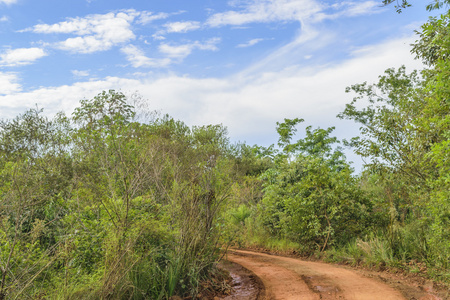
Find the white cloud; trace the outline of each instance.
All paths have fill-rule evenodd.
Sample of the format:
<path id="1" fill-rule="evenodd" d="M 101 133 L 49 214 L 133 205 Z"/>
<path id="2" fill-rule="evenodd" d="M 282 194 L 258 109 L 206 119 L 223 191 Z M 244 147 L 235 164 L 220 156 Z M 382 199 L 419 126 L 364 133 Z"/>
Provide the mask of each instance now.
<path id="1" fill-rule="evenodd" d="M 166 66 L 171 63 L 171 60 L 167 58 L 161 59 L 153 59 L 146 56 L 145 55 L 143 51 L 137 47 L 133 45 L 128 45 L 124 47 L 120 50 L 126 55 L 128 61 L 130 62 L 132 66 L 136 68 L 141 67 L 162 67 Z"/>
<path id="2" fill-rule="evenodd" d="M 346 134 L 351 136 L 358 129 L 354 126 L 334 118 L 353 97 L 344 93 L 345 86 L 364 81 L 374 82 L 386 68 L 405 64 L 410 68 L 421 68 L 421 63 L 413 60 L 409 52 L 413 36 L 375 45 L 364 52 L 358 53 L 352 58 L 340 64 L 318 67 L 286 69 L 276 72 L 268 70 L 244 77 L 237 75 L 222 79 L 212 78 L 201 79 L 169 75 L 154 80 L 154 75 L 132 79 L 109 77 L 102 80 L 77 83 L 73 85 L 39 89 L 26 93 L 17 93 L 12 95 L 0 96 L 0 105 L 21 106 L 28 107 L 37 103 L 41 107 L 70 112 L 78 103 L 79 99 L 92 97 L 102 90 L 114 88 L 132 92 L 137 91 L 150 101 L 153 107 L 191 124 L 199 124 L 222 123 L 229 127 L 232 138 L 254 142 L 266 136 L 274 138 L 274 122 L 291 117 L 304 117 L 307 124 L 324 127 L 335 125 L 339 122 L 343 127 L 337 129 L 341 136 Z"/>
<path id="3" fill-rule="evenodd" d="M 129 29 L 129 22 L 133 20 L 135 16 L 122 12 L 117 14 L 113 13 L 109 13 L 102 15 L 98 14 L 90 15 L 84 18 L 76 17 L 78 18 L 69 18 L 69 21 L 66 21 L 50 25 L 48 24 L 39 24 L 30 29 L 28 29 L 36 33 L 43 33 L 47 34 L 54 33 L 73 33 L 78 35 L 101 34 L 109 34 L 110 29 L 105 28 L 112 24 L 114 28 L 119 27 L 125 27 L 125 29 Z"/>
<path id="4" fill-rule="evenodd" d="M 0 4 L 4 4 L 9 5 L 14 4 L 18 2 L 18 0 L 0 0 Z"/>
<path id="5" fill-rule="evenodd" d="M 154 40 L 164 40 L 166 39 L 162 34 L 166 33 L 163 31 L 159 31 L 154 34 L 152 36 Z"/>
<path id="6" fill-rule="evenodd" d="M 109 41 L 103 41 L 93 36 L 89 36 L 85 37 L 70 38 L 58 44 L 57 48 L 73 52 L 85 53 L 89 53 L 108 50 L 113 46 L 113 43 Z"/>
<path id="7" fill-rule="evenodd" d="M 9 21 L 9 17 L 4 15 L 5 16 L 0 17 L 0 22 L 5 22 Z"/>
<path id="8" fill-rule="evenodd" d="M 322 11 L 323 7 L 316 1 L 312 0 L 256 0 L 244 2 L 242 11 L 229 11 L 215 14 L 209 17 L 206 23 L 210 26 L 215 27 L 227 25 L 241 25 L 249 23 L 258 22 L 291 21 L 300 21 Z"/>
<path id="9" fill-rule="evenodd" d="M 0 87 L 1 85 L 0 91 L 0 95 L 7 95 L 10 94 L 21 91 L 21 87 L 19 83 L 18 82 L 18 78 L 16 74 L 12 73 L 8 73 L 0 72 Z M 2 102 L 0 99 L 0 106 L 2 106 Z M 0 97 L 1 100 L 1 96 Z"/>
<path id="10" fill-rule="evenodd" d="M 343 1 L 330 5 L 313 0 L 238 0 L 233 2 L 240 10 L 232 10 L 211 15 L 205 23 L 212 27 L 231 25 L 237 26 L 250 23 L 263 23 L 279 21 L 299 21 L 303 26 L 305 22 L 319 22 L 325 19 L 331 19 L 339 17 L 350 17 L 368 14 L 378 13 L 382 11 L 380 3 L 374 0 L 360 1 Z M 328 12 L 328 9 L 333 9 L 332 13 Z"/>
<path id="11" fill-rule="evenodd" d="M 242 48 L 244 48 L 249 47 L 255 45 L 260 42 L 264 40 L 265 39 L 259 38 L 255 38 L 257 39 L 252 39 L 245 43 L 239 44 L 235 47 Z"/>
<path id="12" fill-rule="evenodd" d="M 29 92 L 15 93 L 11 93 L 0 97 L 0 107 L 3 107 L 0 111 L 0 118 L 9 118 L 12 116 L 6 116 L 2 114 L 3 108 L 18 109 L 24 110 L 34 106 L 37 104 L 40 107 L 44 108 L 46 113 L 53 114 L 59 111 L 63 111 L 69 114 L 73 112 L 74 108 L 78 106 L 80 100 L 87 98 L 89 99 L 93 97 L 103 90 L 116 89 L 123 87 L 130 87 L 135 85 L 135 80 L 113 77 L 108 77 L 102 80 L 95 81 L 79 82 L 72 85 L 66 85 L 55 87 L 50 87 L 40 88 Z"/>
<path id="13" fill-rule="evenodd" d="M 337 126 L 336 134 L 340 139 L 349 138 L 358 134 L 358 127 L 352 122 L 339 120 L 334 117 L 345 108 L 345 104 L 351 101 L 353 96 L 344 92 L 346 86 L 364 81 L 376 82 L 386 68 L 399 66 L 404 63 L 409 69 L 422 67 L 421 62 L 413 60 L 409 52 L 415 37 L 406 37 L 401 39 L 386 41 L 354 52 L 352 57 L 338 64 L 304 67 L 295 66 L 274 72 L 270 64 L 264 66 L 259 64 L 256 72 L 251 66 L 248 71 L 224 78 L 195 78 L 183 76 L 167 75 L 158 78 L 151 72 L 146 76 L 141 73 L 134 78 L 108 77 L 102 80 L 75 83 L 69 86 L 42 88 L 21 94 L 16 76 L 9 74 L 0 74 L 0 85 L 3 89 L 0 98 L 0 118 L 8 117 L 8 108 L 30 108 L 36 103 L 46 109 L 47 114 L 63 110 L 70 114 L 80 99 L 91 98 L 103 90 L 114 89 L 132 93 L 138 91 L 150 104 L 152 108 L 160 110 L 191 125 L 217 124 L 221 123 L 228 127 L 232 139 L 265 145 L 276 141 L 275 123 L 285 118 L 303 117 L 307 120 L 304 124 L 323 127 Z M 138 57 L 141 53 L 138 48 L 129 47 L 128 53 L 135 54 L 137 65 L 145 66 L 149 60 Z M 351 155 L 352 160 L 359 159 Z"/>
<path id="14" fill-rule="evenodd" d="M 180 45 L 175 46 L 164 43 L 160 44 L 159 51 L 164 54 L 171 58 L 182 59 L 186 57 L 191 54 L 194 49 L 214 51 L 217 51 L 218 49 L 216 45 L 220 42 L 220 38 L 212 38 L 205 42 L 206 43 L 201 43 L 198 41 L 191 43 Z"/>
<path id="15" fill-rule="evenodd" d="M 317 50 L 323 50 L 325 46 L 328 46 L 337 39 L 336 33 L 321 26 L 318 23 L 326 19 L 335 19 L 341 17 L 348 17 L 381 12 L 381 8 L 376 8 L 377 4 L 376 0 L 361 1 L 344 1 L 337 4 L 331 5 L 314 0 L 235 0 L 230 3 L 235 6 L 235 9 L 214 14 L 209 17 L 205 23 L 206 26 L 217 27 L 228 25 L 235 26 L 239 26 L 251 23 L 286 22 L 298 22 L 300 29 L 292 41 L 277 49 L 252 66 L 242 71 L 243 74 L 258 73 L 263 66 L 271 64 L 274 70 L 279 70 L 296 60 L 300 57 L 307 55 Z M 238 46 L 241 47 L 247 46 L 245 43 Z M 305 54 L 305 48 L 309 52 Z"/>
<path id="16" fill-rule="evenodd" d="M 188 21 L 184 22 L 175 22 L 167 23 L 163 25 L 166 29 L 167 34 L 168 33 L 184 33 L 190 31 L 195 30 L 200 28 L 200 22 L 194 21 Z"/>
<path id="17" fill-rule="evenodd" d="M 191 54 L 192 51 L 194 47 L 194 44 L 187 44 L 175 46 L 163 43 L 159 46 L 159 51 L 165 54 L 169 57 L 173 58 L 177 58 L 181 59 L 186 57 Z"/>
<path id="18" fill-rule="evenodd" d="M 85 77 L 89 76 L 89 71 L 85 70 L 72 70 L 71 73 L 76 77 Z"/>
<path id="19" fill-rule="evenodd" d="M 155 13 L 145 11 L 140 13 L 137 23 L 142 24 L 144 25 L 152 22 L 156 20 L 165 19 L 169 17 L 171 15 L 167 13 L 159 13 L 155 14 Z"/>
<path id="20" fill-rule="evenodd" d="M 377 13 L 381 11 L 380 8 L 381 6 L 379 2 L 375 1 L 365 1 L 363 2 L 348 2 L 348 7 L 345 11 L 344 14 L 347 16 L 353 16 L 364 15 L 368 14 Z"/>
<path id="21" fill-rule="evenodd" d="M 366 1 L 343 1 L 332 5 L 329 7 L 337 12 L 326 15 L 327 14 L 320 14 L 316 16 L 316 20 L 319 21 L 323 19 L 334 19 L 340 17 L 353 17 L 363 15 L 367 15 L 374 14 L 382 12 L 385 8 L 379 2 L 371 0 Z"/>
<path id="22" fill-rule="evenodd" d="M 15 49 L 9 49 L 0 54 L 0 66 L 17 66 L 30 64 L 36 60 L 47 55 L 43 49 L 39 48 L 19 48 Z"/>
<path id="23" fill-rule="evenodd" d="M 334 36 L 325 30 L 319 31 L 305 21 L 303 24 L 302 31 L 289 43 L 273 51 L 273 52 L 262 58 L 256 63 L 241 72 L 245 74 L 257 74 L 268 69 L 273 70 L 280 70 L 300 63 L 299 58 L 331 46 L 335 38 Z"/>
<path id="24" fill-rule="evenodd" d="M 127 42 L 135 38 L 135 36 L 131 28 L 131 23 L 140 13 L 133 10 L 128 10 L 116 13 L 99 14 L 89 15 L 83 18 L 70 18 L 66 21 L 54 24 L 39 24 L 27 29 L 23 31 L 31 31 L 37 33 L 50 34 L 54 33 L 65 34 L 73 34 L 78 37 L 69 38 L 64 41 L 57 43 L 56 47 L 65 50 L 74 52 L 87 53 L 108 50 L 115 45 Z"/>

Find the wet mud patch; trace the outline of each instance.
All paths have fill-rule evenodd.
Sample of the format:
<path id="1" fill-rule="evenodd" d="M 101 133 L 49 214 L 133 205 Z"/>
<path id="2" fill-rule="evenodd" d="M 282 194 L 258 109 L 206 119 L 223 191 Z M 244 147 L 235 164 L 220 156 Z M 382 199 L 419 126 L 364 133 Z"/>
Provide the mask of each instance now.
<path id="1" fill-rule="evenodd" d="M 238 264 L 228 261 L 222 261 L 218 267 L 230 273 L 231 279 L 230 286 L 231 284 L 232 289 L 229 295 L 219 297 L 215 297 L 216 300 L 220 299 L 223 300 L 261 300 L 265 299 L 265 289 L 263 284 L 261 280 L 252 272 Z"/>

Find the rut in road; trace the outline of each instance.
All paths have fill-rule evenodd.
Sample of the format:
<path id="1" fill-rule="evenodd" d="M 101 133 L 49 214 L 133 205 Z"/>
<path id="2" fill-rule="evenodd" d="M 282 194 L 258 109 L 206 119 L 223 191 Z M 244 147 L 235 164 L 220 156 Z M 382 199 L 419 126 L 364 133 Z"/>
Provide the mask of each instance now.
<path id="1" fill-rule="evenodd" d="M 262 281 L 266 290 L 266 299 L 281 299 L 285 300 L 296 299 L 349 299 L 362 300 L 375 299 L 390 300 L 405 299 L 400 292 L 381 282 L 361 276 L 352 271 L 330 265 L 324 263 L 304 261 L 298 259 L 285 257 L 276 256 L 248 251 L 235 250 L 228 253 L 228 260 L 241 265 L 256 274 Z"/>

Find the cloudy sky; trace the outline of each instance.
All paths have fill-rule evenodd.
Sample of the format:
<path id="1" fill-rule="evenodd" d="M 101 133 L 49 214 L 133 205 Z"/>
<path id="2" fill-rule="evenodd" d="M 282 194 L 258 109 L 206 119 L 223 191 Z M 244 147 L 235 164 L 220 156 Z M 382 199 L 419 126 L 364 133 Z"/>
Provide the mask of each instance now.
<path id="1" fill-rule="evenodd" d="M 130 94 L 137 92 L 148 102 L 151 108 L 170 115 L 191 125 L 215 124 L 221 123 L 228 127 L 231 139 L 251 144 L 268 145 L 276 142 L 275 123 L 286 118 L 305 118 L 305 125 L 325 127 L 336 126 L 336 135 L 340 138 L 348 138 L 357 134 L 357 126 L 351 122 L 336 120 L 336 116 L 353 97 L 344 92 L 346 86 L 365 81 L 373 82 L 387 67 L 398 67 L 404 63 L 410 70 L 422 67 L 410 54 L 410 45 L 415 39 L 413 31 L 428 19 L 428 15 L 422 2 L 398 15 L 393 6 L 380 7 L 381 0 L 356 0 L 352 1 L 328 0 L 189 0 L 69 0 L 0 0 L 0 118 L 12 118 L 27 109 L 37 105 L 50 115 L 62 110 L 70 114 L 80 99 L 91 98 L 103 90 L 114 89 Z M 358 166 L 357 158 L 349 156 Z"/>

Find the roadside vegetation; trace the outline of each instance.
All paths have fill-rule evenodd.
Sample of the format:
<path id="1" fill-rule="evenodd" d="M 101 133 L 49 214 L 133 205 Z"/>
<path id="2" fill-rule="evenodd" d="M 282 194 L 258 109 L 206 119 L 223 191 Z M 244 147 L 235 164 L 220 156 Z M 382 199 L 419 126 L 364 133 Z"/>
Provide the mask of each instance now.
<path id="1" fill-rule="evenodd" d="M 219 125 L 188 128 L 185 124 L 167 117 L 138 116 L 123 94 L 109 90 L 90 100 L 83 100 L 70 119 L 61 113 L 52 119 L 45 118 L 40 110 L 32 109 L 12 120 L 2 122 L 0 134 L 0 194 L 2 198 L 0 206 L 1 271 L 0 298 L 17 299 L 33 298 L 62 299 L 155 299 L 167 298 L 176 293 L 189 295 L 195 292 L 200 280 L 214 269 L 214 263 L 217 259 L 222 226 L 219 216 L 230 193 L 235 174 L 228 163 L 228 144 L 225 128 Z"/>
<path id="2" fill-rule="evenodd" d="M 231 216 L 237 215 L 241 217 L 239 230 L 241 237 L 237 241 L 246 245 L 282 250 L 289 250 L 308 255 L 313 255 L 334 261 L 383 267 L 398 267 L 414 273 L 420 273 L 441 281 L 450 282 L 450 91 L 450 65 L 448 60 L 450 52 L 450 12 L 424 23 L 411 52 L 427 66 L 424 70 L 407 73 L 404 67 L 386 70 L 377 83 L 370 84 L 366 82 L 348 87 L 346 91 L 355 97 L 337 117 L 353 121 L 360 126 L 360 135 L 350 140 L 340 142 L 331 135 L 334 128 L 323 129 L 307 127 L 302 139 L 294 140 L 295 127 L 301 120 L 285 120 L 276 127 L 279 134 L 278 151 L 273 151 L 268 155 L 257 155 L 258 159 L 270 157 L 272 164 L 254 178 L 259 180 L 262 188 L 258 199 L 251 202 L 239 202 Z M 355 177 L 338 145 L 351 147 L 366 161 L 362 173 Z M 409 4 L 404 0 L 397 8 L 406 8 Z"/>
<path id="3" fill-rule="evenodd" d="M 333 134 L 334 128 L 314 128 L 307 126 L 296 136 L 303 119 L 286 119 L 275 124 L 280 140 L 270 148 L 230 143 L 224 125 L 190 126 L 171 117 L 146 112 L 143 102 L 114 91 L 103 92 L 89 100 L 82 100 L 71 116 L 60 113 L 52 118 L 47 117 L 36 107 L 0 124 L 0 299 L 167 299 L 174 295 L 195 297 L 202 282 L 214 272 L 222 250 L 230 246 L 291 250 L 304 255 L 316 255 L 333 261 L 404 268 L 449 283 L 450 279 L 450 87 L 450 12 L 445 13 L 423 25 L 411 52 L 429 68 L 409 73 L 404 68 L 388 69 L 375 84 L 362 83 L 346 88 L 353 99 L 337 117 L 356 122 L 360 127 L 360 135 L 348 141 L 339 141 Z M 341 148 L 352 147 L 366 162 L 361 174 L 355 175 Z"/>

